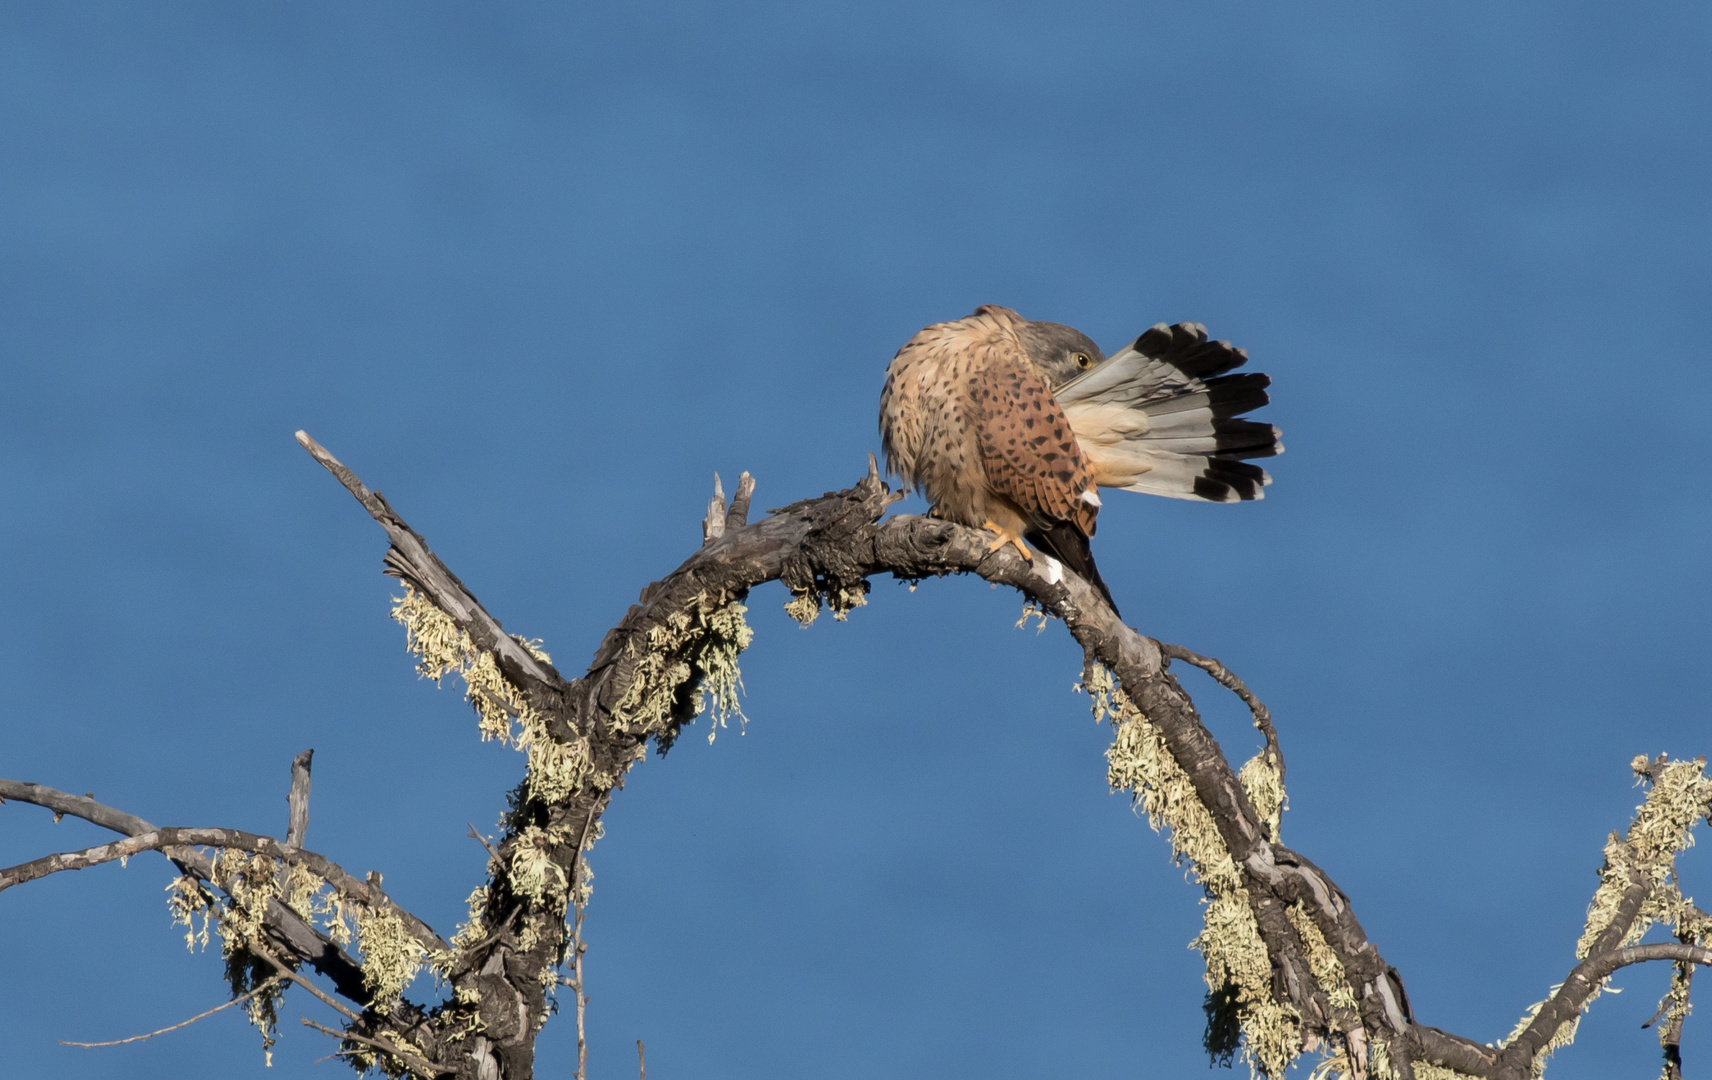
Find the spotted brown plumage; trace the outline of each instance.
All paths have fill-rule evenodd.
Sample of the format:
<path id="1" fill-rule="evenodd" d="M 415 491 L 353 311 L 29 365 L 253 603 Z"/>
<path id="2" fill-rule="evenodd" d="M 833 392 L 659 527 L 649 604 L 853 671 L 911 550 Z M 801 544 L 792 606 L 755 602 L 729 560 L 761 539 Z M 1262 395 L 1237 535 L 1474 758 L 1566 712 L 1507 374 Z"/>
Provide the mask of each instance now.
<path id="1" fill-rule="evenodd" d="M 1098 508 L 1093 479 L 1069 421 L 1054 398 L 1044 370 L 1032 358 L 1022 333 L 1029 324 L 1011 309 L 985 305 L 965 319 L 929 326 L 909 341 L 893 359 L 881 398 L 881 436 L 889 467 L 927 496 L 939 517 L 995 531 L 995 548 L 1009 541 L 1027 556 L 1023 538 L 1094 583 L 1111 602 L 1088 547 Z"/>
<path id="2" fill-rule="evenodd" d="M 1247 360 L 1246 353 L 1223 341 L 1210 341 L 1199 324 L 1157 325 L 1108 360 L 1089 338 L 1066 325 L 1030 321 L 1009 309 L 986 304 L 964 319 L 928 326 L 909 340 L 891 360 L 881 397 L 880 432 L 888 468 L 925 495 L 937 516 L 995 532 L 994 549 L 1009 541 L 1027 557 L 1019 536 L 1089 580 L 1111 601 L 1088 548 L 1100 504 L 1096 484 L 1204 502 L 1260 499 L 1271 477 L 1247 460 L 1282 452 L 1276 427 L 1239 417 L 1267 402 L 1265 374 L 1228 374 Z"/>

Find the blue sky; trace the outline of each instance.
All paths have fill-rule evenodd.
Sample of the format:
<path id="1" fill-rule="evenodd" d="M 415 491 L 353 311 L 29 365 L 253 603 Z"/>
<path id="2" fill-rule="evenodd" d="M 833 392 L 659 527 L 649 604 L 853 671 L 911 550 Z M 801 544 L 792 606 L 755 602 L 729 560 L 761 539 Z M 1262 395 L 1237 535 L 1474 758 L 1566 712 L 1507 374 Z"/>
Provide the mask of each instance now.
<path id="1" fill-rule="evenodd" d="M 1230 507 L 1108 497 L 1095 554 L 1123 609 L 1142 631 L 1226 659 L 1274 709 L 1291 771 L 1284 838 L 1337 878 L 1429 1024 L 1491 1040 L 1566 973 L 1607 831 L 1627 825 L 1633 755 L 1711 751 L 1705 439 L 1712 331 L 1712 17 L 1703 5 L 1441 4 L 151 5 L 0 6 L 0 646 L 9 660 L 0 774 L 83 792 L 160 823 L 283 831 L 290 757 L 317 749 L 310 844 L 450 932 L 485 858 L 465 822 L 491 829 L 522 759 L 478 738 L 457 692 L 417 681 L 388 611 L 382 533 L 290 439 L 304 427 L 387 496 L 499 618 L 576 672 L 639 590 L 691 552 L 713 473 L 755 472 L 763 507 L 847 485 L 865 466 L 885 361 L 916 328 L 997 301 L 1118 345 L 1155 321 L 1202 320 L 1276 380 L 1270 415 L 1289 445 L 1265 503 Z M 969 579 L 904 588 L 883 580 L 849 623 L 795 628 L 774 585 L 752 596 L 746 729 L 638 766 L 607 820 L 587 928 L 593 1075 L 629 1076 L 640 1037 L 655 1077 L 1202 1076 L 1197 892 L 1103 777 L 1106 732 L 1070 691 L 1080 656 L 1061 629 L 1016 631 L 1019 598 Z M 17 1074 L 78 1078 L 338 1075 L 325 1040 L 296 1026 L 326 1011 L 293 992 L 272 1071 L 235 1012 L 135 1047 L 76 1051 L 55 1040 L 116 1038 L 176 1022 L 222 999 L 217 955 L 187 955 L 164 913 L 165 864 L 148 858 L 44 881 L 0 896 L 0 1055 Z M 1551 1068 L 1563 1080 L 1656 1071 L 1657 971 L 1627 973 Z M 0 844 L 5 864 L 97 841 L 94 828 L 8 804 Z M 1237 703 L 1188 677 L 1231 758 L 1257 745 Z M 541 1036 L 541 1076 L 569 1076 L 575 1032 L 562 1016 Z M 1712 870 L 1688 852 L 1686 891 L 1712 893 Z M 1691 1062 L 1712 1036 L 1689 1020 Z"/>

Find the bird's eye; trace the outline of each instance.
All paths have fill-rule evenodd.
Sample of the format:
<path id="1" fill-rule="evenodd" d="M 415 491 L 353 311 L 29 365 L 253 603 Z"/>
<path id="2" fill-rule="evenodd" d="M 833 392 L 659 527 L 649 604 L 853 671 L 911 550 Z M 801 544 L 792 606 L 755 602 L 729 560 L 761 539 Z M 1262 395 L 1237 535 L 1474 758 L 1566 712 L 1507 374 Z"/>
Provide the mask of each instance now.
<path id="1" fill-rule="evenodd" d="M 1087 370 L 1093 366 L 1092 358 L 1086 353 L 1077 352 L 1073 354 L 1073 358 L 1079 368 L 1083 370 Z"/>

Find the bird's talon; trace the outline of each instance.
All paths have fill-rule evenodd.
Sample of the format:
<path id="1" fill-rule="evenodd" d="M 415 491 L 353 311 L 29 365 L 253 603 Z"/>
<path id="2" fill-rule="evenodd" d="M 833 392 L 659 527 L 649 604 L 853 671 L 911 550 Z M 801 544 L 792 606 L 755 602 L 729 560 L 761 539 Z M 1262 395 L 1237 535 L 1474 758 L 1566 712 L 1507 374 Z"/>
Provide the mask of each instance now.
<path id="1" fill-rule="evenodd" d="M 999 551 L 1007 544 L 1014 545 L 1022 558 L 1026 561 L 1033 562 L 1033 554 L 1024 544 L 1020 536 L 988 519 L 982 526 L 982 530 L 996 533 L 996 538 L 988 545 L 987 550 L 989 554 Z"/>

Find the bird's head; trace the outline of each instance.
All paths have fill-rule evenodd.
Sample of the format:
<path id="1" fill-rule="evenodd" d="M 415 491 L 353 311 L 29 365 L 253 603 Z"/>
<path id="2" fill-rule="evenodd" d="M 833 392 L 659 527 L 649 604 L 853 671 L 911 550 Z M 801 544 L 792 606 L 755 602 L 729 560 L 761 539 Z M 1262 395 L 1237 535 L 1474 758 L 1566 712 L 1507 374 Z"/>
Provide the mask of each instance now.
<path id="1" fill-rule="evenodd" d="M 1044 376 L 1054 391 L 1105 360 L 1105 355 L 1095 343 L 1083 333 L 1066 325 L 1049 322 L 1029 322 L 1019 330 L 1019 334 L 1029 359 Z"/>

